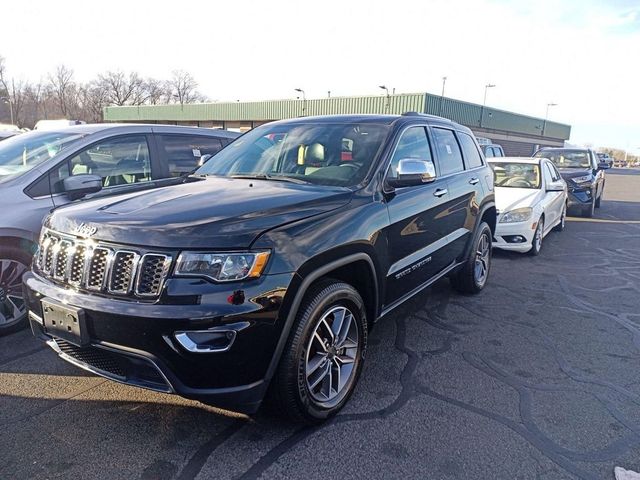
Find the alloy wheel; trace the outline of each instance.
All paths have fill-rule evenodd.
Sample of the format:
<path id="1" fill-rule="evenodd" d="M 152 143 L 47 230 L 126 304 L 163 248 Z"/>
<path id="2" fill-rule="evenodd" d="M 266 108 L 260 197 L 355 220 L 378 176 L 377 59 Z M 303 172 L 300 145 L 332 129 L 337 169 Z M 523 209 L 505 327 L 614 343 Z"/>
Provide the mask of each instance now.
<path id="1" fill-rule="evenodd" d="M 543 219 L 541 218 L 538 223 L 538 227 L 536 228 L 534 240 L 534 247 L 536 251 L 540 251 L 541 249 L 543 239 L 543 235 L 544 223 Z"/>
<path id="2" fill-rule="evenodd" d="M 491 251 L 491 242 L 486 232 L 483 232 L 478 242 L 475 259 L 474 271 L 475 279 L 478 285 L 482 286 L 486 281 L 488 276 Z"/>
<path id="3" fill-rule="evenodd" d="M 26 313 L 26 304 L 22 292 L 22 275 L 28 270 L 27 266 L 17 261 L 8 259 L 0 259 L 0 328 L 7 327 L 20 321 Z"/>
<path id="4" fill-rule="evenodd" d="M 355 364 L 359 348 L 359 337 L 358 326 L 353 314 L 349 309 L 343 306 L 335 306 L 322 315 L 314 330 L 308 343 L 306 353 L 305 372 L 308 389 L 312 398 L 317 402 L 329 407 L 338 403 L 348 391 L 355 371 Z"/>

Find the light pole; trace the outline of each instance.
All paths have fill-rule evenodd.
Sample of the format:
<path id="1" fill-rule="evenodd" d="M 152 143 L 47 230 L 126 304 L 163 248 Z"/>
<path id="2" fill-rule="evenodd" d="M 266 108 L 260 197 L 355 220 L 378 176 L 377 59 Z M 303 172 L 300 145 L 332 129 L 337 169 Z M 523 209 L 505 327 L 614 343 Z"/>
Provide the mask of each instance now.
<path id="1" fill-rule="evenodd" d="M 484 113 L 486 104 L 487 92 L 489 88 L 493 88 L 497 86 L 494 84 L 489 83 L 485 85 L 483 103 L 481 111 L 480 126 L 481 128 L 483 125 L 484 117 Z"/>
<path id="2" fill-rule="evenodd" d="M 545 117 L 544 119 L 542 131 L 542 136 L 544 136 L 545 135 L 546 125 L 550 107 L 553 107 L 558 105 L 558 104 L 551 102 L 547 104 L 546 109 Z"/>
<path id="3" fill-rule="evenodd" d="M 483 106 L 487 105 L 486 104 L 487 92 L 489 88 L 493 88 L 497 86 L 494 84 L 490 84 L 490 83 L 486 85 L 485 86 L 484 97 L 483 102 Z"/>
<path id="4" fill-rule="evenodd" d="M 385 90 L 386 94 L 386 105 L 385 109 L 388 111 L 390 107 L 390 100 L 389 89 L 384 85 L 380 85 L 379 88 Z"/>
<path id="5" fill-rule="evenodd" d="M 10 98 L 8 97 L 0 97 L 0 99 L 9 105 L 11 123 L 13 126 L 14 122 L 13 105 Z"/>
<path id="6" fill-rule="evenodd" d="M 443 76 L 442 79 L 442 89 L 440 101 L 439 106 L 439 115 L 441 115 L 442 111 L 442 107 L 445 90 L 445 86 L 447 78 L 447 76 Z"/>
<path id="7" fill-rule="evenodd" d="M 303 107 L 302 116 L 306 116 L 306 97 L 305 92 L 304 90 L 300 88 L 296 88 L 295 91 L 301 93 L 303 98 Z"/>

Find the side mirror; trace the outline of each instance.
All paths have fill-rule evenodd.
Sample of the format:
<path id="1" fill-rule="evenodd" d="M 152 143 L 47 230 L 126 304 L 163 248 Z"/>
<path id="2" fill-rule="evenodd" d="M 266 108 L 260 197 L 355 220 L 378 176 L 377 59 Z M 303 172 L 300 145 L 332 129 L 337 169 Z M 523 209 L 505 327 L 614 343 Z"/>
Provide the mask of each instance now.
<path id="1" fill-rule="evenodd" d="M 552 182 L 547 185 L 546 191 L 550 192 L 559 191 L 564 191 L 565 187 L 565 186 L 564 182 L 560 181 L 555 181 L 557 182 Z"/>
<path id="2" fill-rule="evenodd" d="M 602 162 L 598 164 L 598 170 L 605 170 L 611 168 L 608 162 Z"/>
<path id="3" fill-rule="evenodd" d="M 89 194 L 97 192 L 102 189 L 102 178 L 99 176 L 91 174 L 80 174 L 68 177 L 63 180 L 64 191 L 70 200 L 77 200 Z"/>
<path id="4" fill-rule="evenodd" d="M 396 177 L 387 179 L 388 184 L 393 187 L 403 187 L 419 185 L 432 182 L 436 179 L 436 176 L 434 164 L 430 161 L 407 158 L 408 159 L 401 159 L 398 164 Z"/>

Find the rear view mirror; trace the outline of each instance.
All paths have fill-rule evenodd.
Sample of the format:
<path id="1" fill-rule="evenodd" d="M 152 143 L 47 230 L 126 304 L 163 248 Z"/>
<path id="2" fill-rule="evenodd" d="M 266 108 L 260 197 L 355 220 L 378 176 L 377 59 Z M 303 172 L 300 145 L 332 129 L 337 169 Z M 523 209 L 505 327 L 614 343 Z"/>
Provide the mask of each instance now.
<path id="1" fill-rule="evenodd" d="M 206 163 L 213 155 L 209 154 L 204 154 L 206 155 L 202 155 L 199 160 L 197 166 L 200 167 Z"/>
<path id="2" fill-rule="evenodd" d="M 68 177 L 63 180 L 64 191 L 71 200 L 77 200 L 89 194 L 97 192 L 102 189 L 102 178 L 99 176 L 91 174 L 80 174 Z"/>
<path id="3" fill-rule="evenodd" d="M 434 164 L 430 161 L 408 158 L 399 161 L 395 178 L 389 178 L 388 181 L 389 185 L 393 187 L 402 187 L 418 185 L 429 183 L 435 180 L 436 176 Z"/>
<path id="4" fill-rule="evenodd" d="M 610 168 L 610 166 L 608 162 L 602 162 L 598 164 L 598 169 L 601 170 L 605 170 Z"/>

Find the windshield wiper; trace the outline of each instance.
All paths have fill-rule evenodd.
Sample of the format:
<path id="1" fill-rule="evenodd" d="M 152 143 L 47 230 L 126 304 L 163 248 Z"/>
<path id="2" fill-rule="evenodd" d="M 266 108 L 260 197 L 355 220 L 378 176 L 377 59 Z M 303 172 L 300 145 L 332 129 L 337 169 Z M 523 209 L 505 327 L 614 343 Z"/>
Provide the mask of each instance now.
<path id="1" fill-rule="evenodd" d="M 250 179 L 267 180 L 280 181 L 299 184 L 309 184 L 310 182 L 297 178 L 284 176 L 264 174 L 240 174 L 238 175 L 231 175 L 231 178 L 244 179 Z"/>

